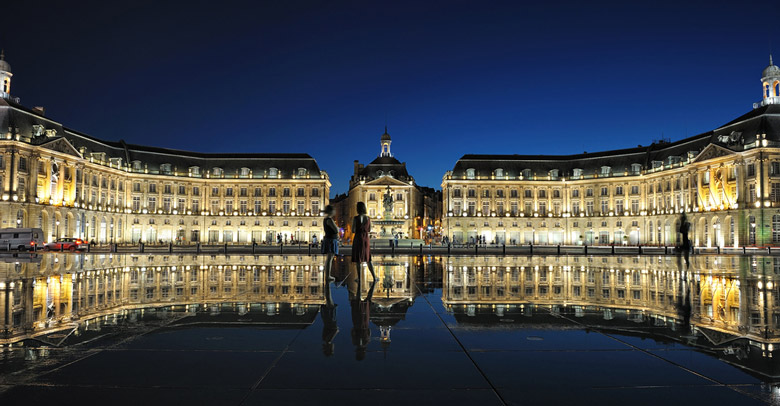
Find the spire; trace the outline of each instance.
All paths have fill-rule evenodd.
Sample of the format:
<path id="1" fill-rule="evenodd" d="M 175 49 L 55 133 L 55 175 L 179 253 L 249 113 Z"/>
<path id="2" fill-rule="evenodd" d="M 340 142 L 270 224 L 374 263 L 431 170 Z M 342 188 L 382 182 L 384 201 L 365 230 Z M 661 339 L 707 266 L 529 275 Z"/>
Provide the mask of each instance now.
<path id="1" fill-rule="evenodd" d="M 773 65 L 773 58 L 771 53 L 770 52 L 769 59 L 769 64 L 770 66 Z"/>

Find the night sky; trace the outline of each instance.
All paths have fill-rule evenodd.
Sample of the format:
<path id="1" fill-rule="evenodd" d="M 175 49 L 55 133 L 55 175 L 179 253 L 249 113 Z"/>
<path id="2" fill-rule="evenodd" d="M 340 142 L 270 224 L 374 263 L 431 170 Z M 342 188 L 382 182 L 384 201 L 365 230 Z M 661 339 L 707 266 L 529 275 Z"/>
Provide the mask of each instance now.
<path id="1" fill-rule="evenodd" d="M 773 45 L 780 61 L 780 4 L 776 1 L 678 1 L 667 3 L 625 1 L 610 3 L 541 1 L 535 3 L 474 1 L 310 2 L 292 1 L 192 1 L 163 5 L 152 2 L 66 2 L 10 1 L 3 5 L 0 43 L 13 70 L 12 92 L 27 106 L 45 106 L 48 116 L 66 126 L 103 139 L 206 152 L 307 152 L 331 175 L 332 194 L 346 192 L 353 159 L 367 164 L 379 154 L 379 138 L 387 122 L 393 140 L 392 151 L 421 185 L 440 188 L 442 175 L 465 153 L 568 154 L 645 145 L 662 137 L 674 140 L 708 131 L 750 110 L 761 97 L 760 76 Z"/>

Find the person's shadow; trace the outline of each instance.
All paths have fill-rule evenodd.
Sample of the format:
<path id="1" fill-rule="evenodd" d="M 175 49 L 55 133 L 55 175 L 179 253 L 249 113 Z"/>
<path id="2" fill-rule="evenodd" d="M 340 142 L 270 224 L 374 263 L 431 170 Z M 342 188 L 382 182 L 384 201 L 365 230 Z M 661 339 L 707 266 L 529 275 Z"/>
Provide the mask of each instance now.
<path id="1" fill-rule="evenodd" d="M 362 287 L 362 272 L 358 272 L 356 277 L 352 278 L 348 278 L 348 286 L 353 326 L 351 333 L 352 342 L 355 347 L 355 357 L 359 362 L 365 358 L 367 347 L 370 341 L 370 328 L 369 324 L 371 300 L 376 282 L 375 278 L 371 283 L 365 298 L 361 299 Z"/>

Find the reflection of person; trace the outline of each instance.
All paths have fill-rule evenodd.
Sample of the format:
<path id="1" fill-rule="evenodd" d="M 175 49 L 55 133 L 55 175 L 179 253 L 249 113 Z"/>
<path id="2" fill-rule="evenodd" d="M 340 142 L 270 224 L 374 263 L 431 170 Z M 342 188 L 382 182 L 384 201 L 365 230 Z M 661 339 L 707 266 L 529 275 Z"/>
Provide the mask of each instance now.
<path id="1" fill-rule="evenodd" d="M 334 210 L 333 206 L 328 205 L 323 209 L 326 216 L 323 222 L 324 230 L 324 236 L 322 242 L 321 253 L 326 254 L 325 273 L 327 280 L 333 280 L 334 278 L 331 274 L 332 265 L 334 256 L 338 254 L 338 229 L 332 217 Z"/>
<path id="2" fill-rule="evenodd" d="M 688 235 L 690 227 L 690 224 L 687 220 L 685 213 L 683 212 L 680 218 L 680 224 L 679 231 L 681 235 L 681 240 L 680 253 L 685 257 L 686 266 L 690 266 L 689 255 L 690 255 L 691 243 Z"/>
<path id="3" fill-rule="evenodd" d="M 321 306 L 320 314 L 323 322 L 322 339 L 322 351 L 325 356 L 329 356 L 333 355 L 335 347 L 333 342 L 339 331 L 336 316 L 337 315 L 336 308 L 337 305 L 333 302 L 330 284 L 327 279 L 324 282 L 324 290 L 326 303 Z"/>
<path id="4" fill-rule="evenodd" d="M 369 323 L 370 315 L 370 307 L 376 280 L 372 281 L 368 292 L 365 299 L 361 300 L 362 277 L 358 271 L 357 276 L 349 281 L 348 287 L 350 295 L 350 302 L 353 327 L 351 332 L 352 342 L 355 347 L 355 356 L 358 361 L 365 359 L 367 347 L 370 341 L 370 335 L 371 335 Z"/>
<path id="5" fill-rule="evenodd" d="M 357 209 L 358 215 L 353 218 L 352 228 L 354 235 L 352 246 L 352 262 L 356 265 L 358 274 L 360 276 L 362 263 L 366 262 L 373 279 L 377 279 L 371 262 L 370 245 L 370 237 L 371 221 L 367 215 L 366 205 L 362 202 L 357 202 Z"/>

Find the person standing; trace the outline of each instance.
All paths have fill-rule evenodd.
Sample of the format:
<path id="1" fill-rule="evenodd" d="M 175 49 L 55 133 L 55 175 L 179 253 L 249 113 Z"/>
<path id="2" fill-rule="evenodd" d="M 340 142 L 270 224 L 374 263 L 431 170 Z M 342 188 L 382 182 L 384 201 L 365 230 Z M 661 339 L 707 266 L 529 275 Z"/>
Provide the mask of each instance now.
<path id="1" fill-rule="evenodd" d="M 680 224 L 679 231 L 681 235 L 681 243 L 680 250 L 684 257 L 686 264 L 686 266 L 690 266 L 690 262 L 689 258 L 691 247 L 691 243 L 688 235 L 690 228 L 690 224 L 687 220 L 685 213 L 683 212 L 680 218 Z"/>
<path id="2" fill-rule="evenodd" d="M 358 202 L 356 206 L 358 215 L 353 218 L 352 229 L 354 233 L 352 248 L 352 261 L 357 267 L 358 276 L 361 272 L 362 263 L 366 263 L 374 281 L 376 277 L 371 261 L 370 246 L 370 237 L 371 223 L 370 219 L 367 215 L 367 210 L 364 202 Z"/>
<path id="3" fill-rule="evenodd" d="M 338 229 L 332 217 L 334 212 L 334 206 L 328 205 L 324 208 L 325 218 L 323 222 L 324 232 L 324 236 L 322 241 L 321 252 L 326 255 L 325 272 L 327 280 L 334 280 L 335 278 L 331 275 L 331 271 L 334 257 L 338 254 Z"/>

